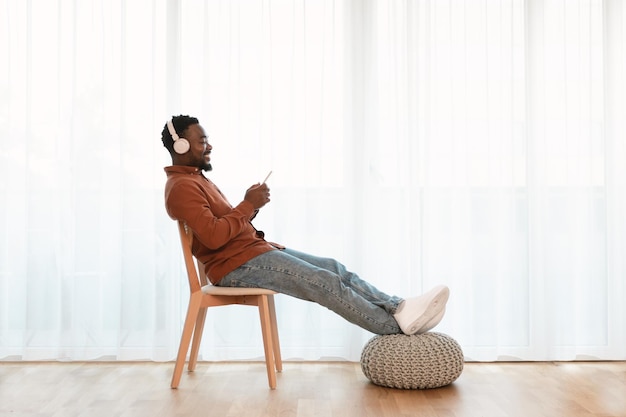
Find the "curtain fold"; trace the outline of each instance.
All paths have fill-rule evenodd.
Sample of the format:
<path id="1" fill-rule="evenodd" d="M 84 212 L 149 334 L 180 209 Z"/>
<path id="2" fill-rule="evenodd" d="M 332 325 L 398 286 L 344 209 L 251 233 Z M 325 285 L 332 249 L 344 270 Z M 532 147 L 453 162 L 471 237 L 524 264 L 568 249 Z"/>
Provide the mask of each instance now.
<path id="1" fill-rule="evenodd" d="M 271 171 L 272 201 L 254 221 L 270 239 L 307 252 L 336 258 L 384 291 L 402 296 L 416 295 L 441 282 L 452 288 L 446 316 L 437 330 L 457 338 L 469 360 L 626 359 L 626 259 L 626 80 L 626 7 L 622 0 L 381 1 L 227 0 L 31 1 L 5 0 L 0 7 L 0 194 L 0 360 L 171 360 L 175 357 L 188 295 L 175 223 L 165 215 L 162 193 L 169 157 L 159 141 L 165 119 L 179 113 L 199 117 L 213 147 L 211 176 L 234 205 L 242 199 L 246 189 Z M 372 336 L 314 304 L 278 296 L 277 307 L 284 358 L 358 360 L 363 344 Z M 201 354 L 203 359 L 246 359 L 262 357 L 260 330 L 253 310 L 225 306 L 208 316 Z"/>

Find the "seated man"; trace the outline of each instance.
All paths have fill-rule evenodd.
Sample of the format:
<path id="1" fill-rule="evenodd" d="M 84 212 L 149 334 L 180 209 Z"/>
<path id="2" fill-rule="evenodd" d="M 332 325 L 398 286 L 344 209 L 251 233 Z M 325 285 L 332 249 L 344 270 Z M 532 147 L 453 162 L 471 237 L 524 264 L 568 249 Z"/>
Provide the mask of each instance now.
<path id="1" fill-rule="evenodd" d="M 318 257 L 265 241 L 263 234 L 252 226 L 251 221 L 259 210 L 270 201 L 270 189 L 266 183 L 252 185 L 246 192 L 243 201 L 233 207 L 212 181 L 203 175 L 203 171 L 211 171 L 210 157 L 212 148 L 197 118 L 180 115 L 167 122 L 162 132 L 162 141 L 172 158 L 172 166 L 166 167 L 165 205 L 169 216 L 176 220 L 184 221 L 194 234 L 193 254 L 205 267 L 205 273 L 213 284 L 219 286 L 264 288 L 316 303 L 328 308 L 347 320 L 375 334 L 417 334 L 426 332 L 436 326 L 442 319 L 450 290 L 444 285 L 437 286 L 421 296 L 404 299 L 386 294 L 360 278 L 334 259 Z"/>

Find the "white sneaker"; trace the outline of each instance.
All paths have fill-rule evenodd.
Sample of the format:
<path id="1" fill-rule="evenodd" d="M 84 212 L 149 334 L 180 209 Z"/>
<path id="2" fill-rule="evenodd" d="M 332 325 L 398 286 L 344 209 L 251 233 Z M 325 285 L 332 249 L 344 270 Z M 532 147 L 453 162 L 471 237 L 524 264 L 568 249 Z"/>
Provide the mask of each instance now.
<path id="1" fill-rule="evenodd" d="M 423 330 L 432 324 L 432 328 L 437 325 L 442 318 L 445 311 L 445 306 L 449 296 L 449 287 L 442 285 L 438 285 L 423 295 L 406 299 L 400 305 L 394 316 L 404 334 L 411 335 L 428 330 Z"/>

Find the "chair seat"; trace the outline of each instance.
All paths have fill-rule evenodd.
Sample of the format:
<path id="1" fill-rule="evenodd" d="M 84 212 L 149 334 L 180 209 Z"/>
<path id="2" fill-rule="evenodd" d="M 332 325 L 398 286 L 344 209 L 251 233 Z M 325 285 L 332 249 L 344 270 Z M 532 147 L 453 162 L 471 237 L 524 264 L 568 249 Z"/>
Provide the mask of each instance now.
<path id="1" fill-rule="evenodd" d="M 263 295 L 273 295 L 277 294 L 276 292 L 271 290 L 259 288 L 226 287 L 222 287 L 216 286 L 210 284 L 202 287 L 201 290 L 204 294 L 218 295 L 235 296 Z"/>

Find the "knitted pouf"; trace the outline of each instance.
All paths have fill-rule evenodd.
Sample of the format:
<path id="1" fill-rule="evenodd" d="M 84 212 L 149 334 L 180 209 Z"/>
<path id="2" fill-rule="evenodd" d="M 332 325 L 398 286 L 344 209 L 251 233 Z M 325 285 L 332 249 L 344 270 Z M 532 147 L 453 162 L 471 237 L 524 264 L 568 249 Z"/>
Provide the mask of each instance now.
<path id="1" fill-rule="evenodd" d="M 361 368 L 366 377 L 374 384 L 387 387 L 405 389 L 426 389 L 442 387 L 451 383 L 459 377 L 463 369 L 464 359 L 462 349 L 454 339 L 444 333 L 428 332 L 423 334 L 407 336 L 402 334 L 374 336 L 364 347 L 361 357 Z"/>

